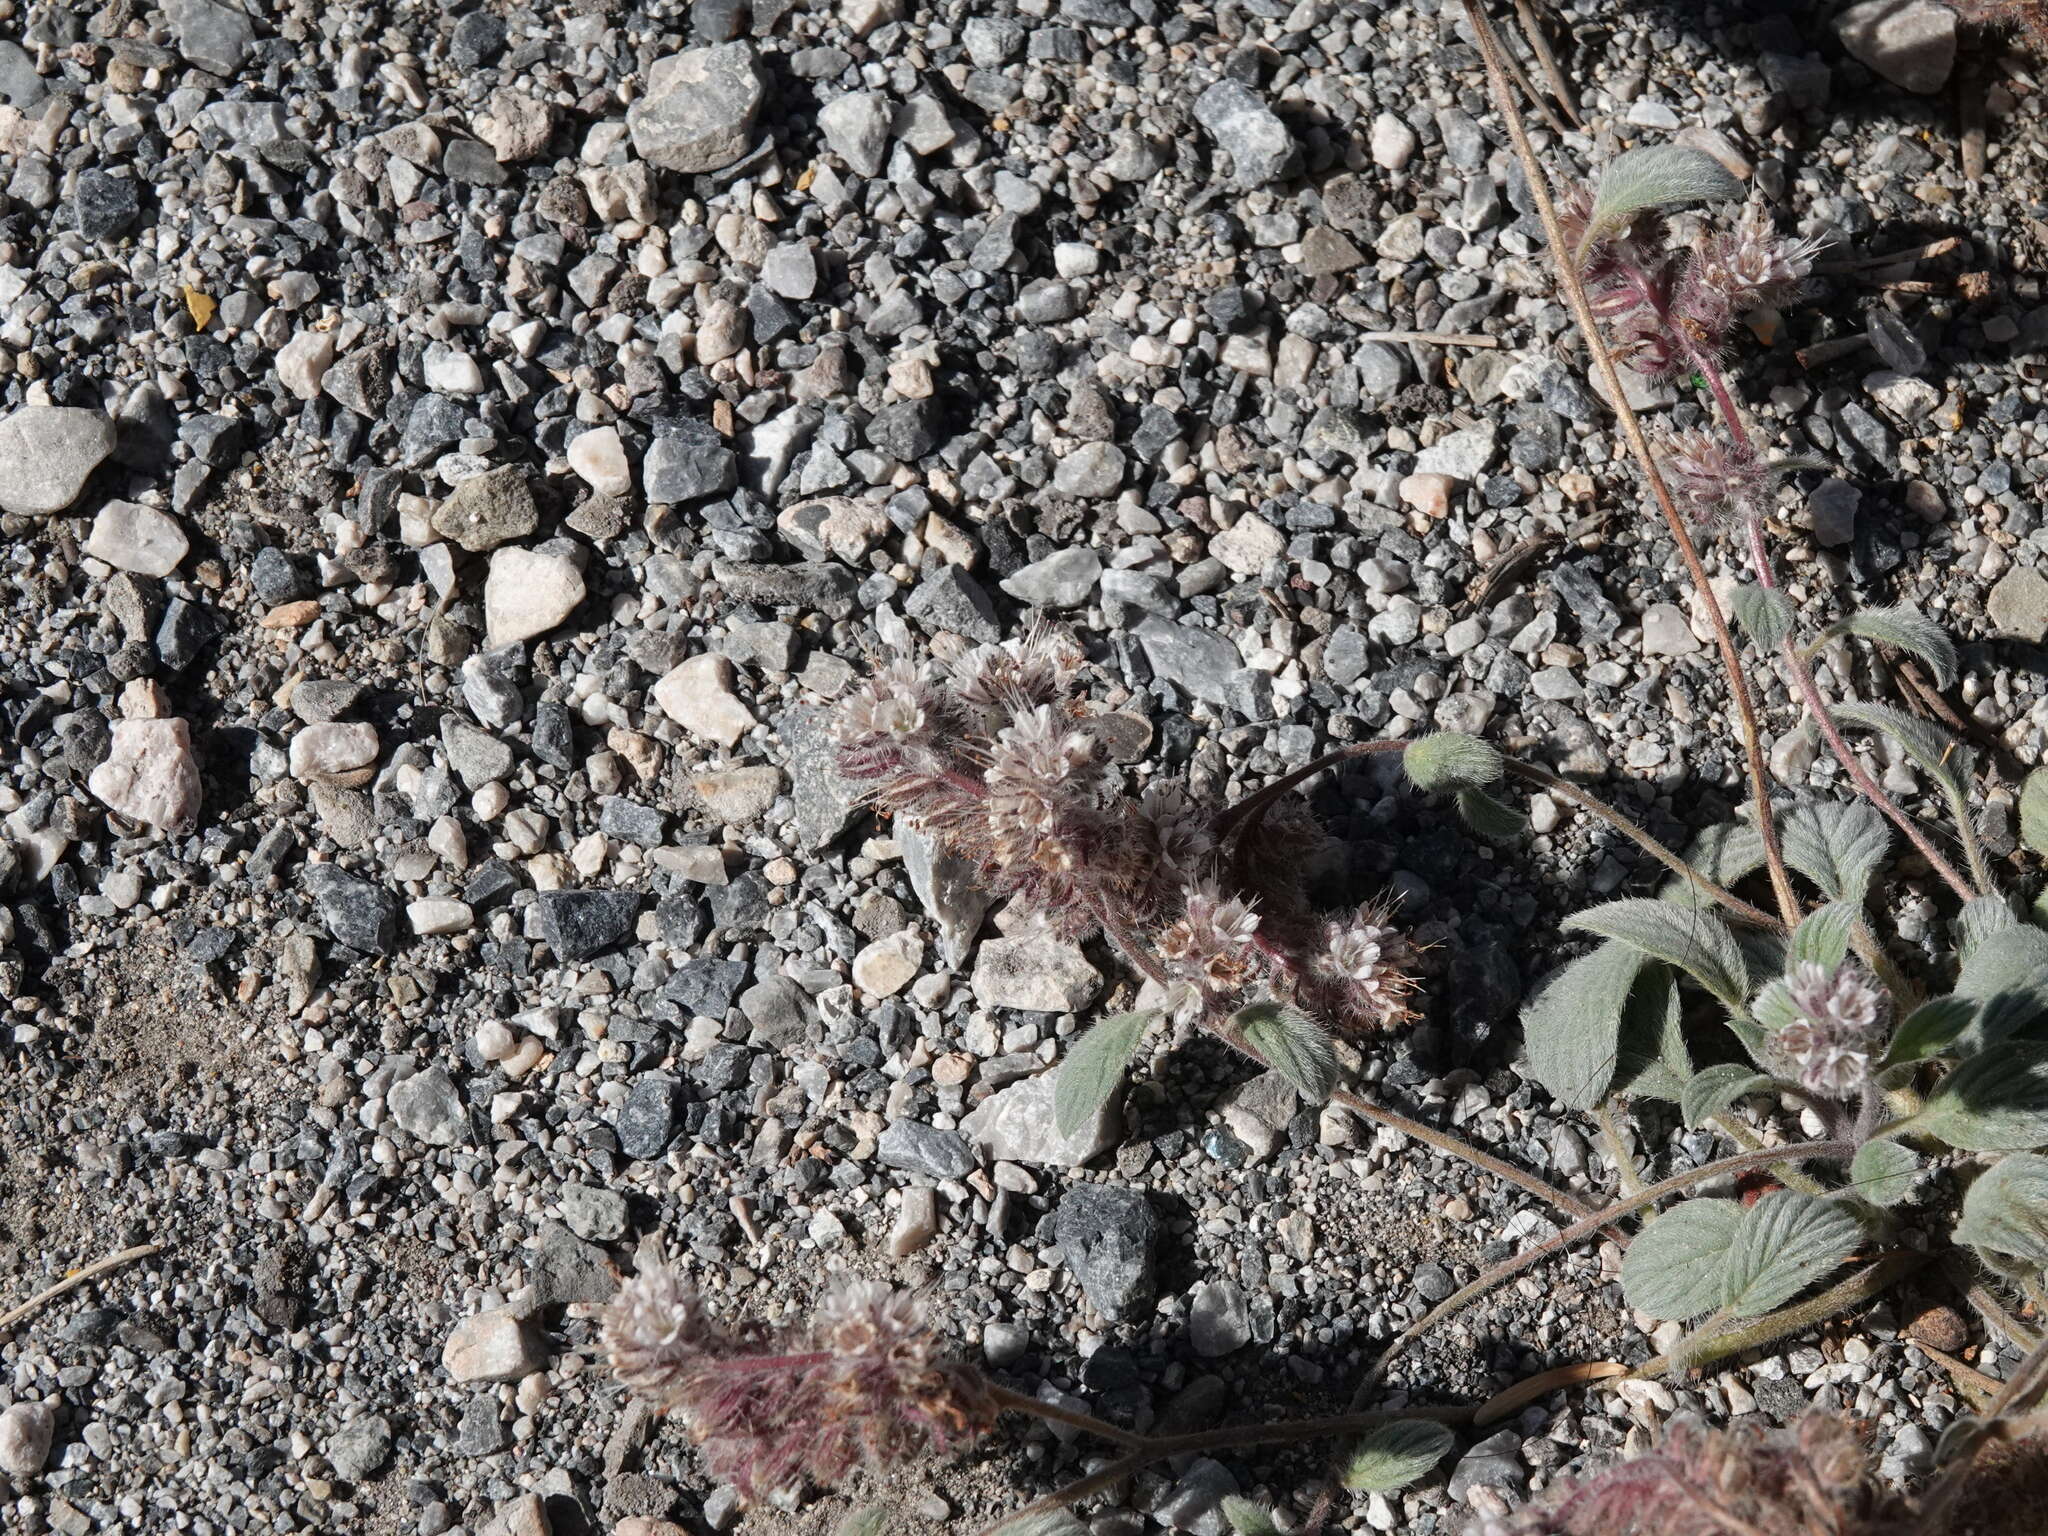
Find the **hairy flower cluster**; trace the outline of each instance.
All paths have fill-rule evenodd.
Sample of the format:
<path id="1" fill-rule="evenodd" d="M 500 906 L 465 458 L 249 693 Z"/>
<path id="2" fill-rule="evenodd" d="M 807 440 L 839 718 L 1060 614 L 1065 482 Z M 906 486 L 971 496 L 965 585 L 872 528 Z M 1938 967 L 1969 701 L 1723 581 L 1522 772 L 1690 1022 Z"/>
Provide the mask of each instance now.
<path id="1" fill-rule="evenodd" d="M 1692 371 L 1700 357 L 1719 357 L 1735 322 L 1745 314 L 1789 302 L 1803 292 L 1819 242 L 1778 236 L 1761 204 L 1746 204 L 1731 228 L 1704 234 L 1689 247 L 1668 246 L 1668 223 L 1656 212 L 1641 213 L 1623 229 L 1588 242 L 1595 196 L 1588 188 L 1574 187 L 1563 198 L 1558 212 L 1569 244 L 1583 251 L 1580 275 L 1589 301 L 1631 366 L 1654 378 L 1674 378 Z"/>
<path id="2" fill-rule="evenodd" d="M 1658 464 L 1673 498 L 1691 522 L 1703 531 L 1714 531 L 1767 510 L 1785 467 L 1765 463 L 1752 451 L 1708 429 L 1692 428 L 1667 433 L 1657 446 Z"/>
<path id="3" fill-rule="evenodd" d="M 1908 1529 L 1902 1507 L 1878 1487 L 1856 1435 L 1841 1419 L 1814 1414 L 1787 1429 L 1712 1431 L 1691 1418 L 1673 1419 L 1661 1447 L 1582 1482 L 1566 1485 L 1510 1516 L 1481 1525 L 1479 1536 L 1731 1536 L 1903 1536 Z"/>
<path id="4" fill-rule="evenodd" d="M 1786 982 L 1797 1015 L 1776 1029 L 1769 1038 L 1770 1049 L 1807 1090 L 1830 1099 L 1845 1099 L 1857 1092 L 1870 1076 L 1871 1059 L 1885 1011 L 1885 995 L 1868 973 L 1847 961 L 1831 970 L 1811 961 L 1798 964 Z"/>
<path id="5" fill-rule="evenodd" d="M 808 1322 L 779 1330 L 720 1324 L 673 1267 L 657 1260 L 626 1281 L 603 1315 L 602 1338 L 611 1367 L 626 1387 L 662 1411 L 681 1414 L 713 1473 L 753 1499 L 808 1481 L 830 1487 L 858 1465 L 886 1471 L 928 1453 L 949 1454 L 985 1434 L 998 1413 L 993 1395 L 977 1370 L 952 1358 L 931 1329 L 918 1298 L 877 1282 L 845 1281 L 827 1295 Z"/>
<path id="6" fill-rule="evenodd" d="M 1287 796 L 1228 832 L 1178 784 L 1156 779 L 1133 800 L 1074 688 L 1081 655 L 1070 638 L 1040 628 L 1006 645 L 979 647 L 937 675 L 900 660 L 883 666 L 841 705 L 832 727 L 842 776 L 863 786 L 868 799 L 934 837 L 974 864 L 992 894 L 1011 897 L 1067 938 L 1105 930 L 1120 945 L 1149 944 L 1170 982 L 1169 1007 L 1183 1024 L 1225 1012 L 1255 992 L 1293 1001 L 1335 1028 L 1390 1028 L 1409 1017 L 1411 948 L 1377 907 L 1332 924 L 1308 900 L 1307 875 L 1326 839 L 1300 800 Z"/>

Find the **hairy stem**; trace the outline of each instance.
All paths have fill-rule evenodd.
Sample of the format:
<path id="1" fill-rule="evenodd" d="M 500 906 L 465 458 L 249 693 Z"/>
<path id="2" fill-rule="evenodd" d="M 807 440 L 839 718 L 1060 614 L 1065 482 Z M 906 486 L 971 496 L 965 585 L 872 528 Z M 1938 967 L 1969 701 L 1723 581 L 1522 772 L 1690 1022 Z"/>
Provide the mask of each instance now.
<path id="1" fill-rule="evenodd" d="M 1361 1395 L 1381 1382 L 1392 1363 L 1427 1329 L 1537 1262 L 1666 1197 L 1716 1177 L 1747 1172 L 1787 1160 L 1846 1160 L 1854 1156 L 1856 1146 L 1847 1142 L 1819 1142 L 1791 1148 L 1740 1154 L 1671 1176 L 1617 1202 L 1561 1231 L 1554 1237 L 1495 1266 L 1439 1304 L 1395 1338 L 1361 1383 Z"/>
<path id="2" fill-rule="evenodd" d="M 1616 1168 L 1621 1191 L 1625 1195 L 1634 1195 L 1642 1189 L 1643 1182 L 1633 1156 L 1629 1152 L 1614 1113 L 1614 1101 L 1611 1097 L 1598 1106 L 1596 1115 L 1609 1158 Z"/>
<path id="3" fill-rule="evenodd" d="M 1685 1337 L 1667 1354 L 1647 1360 L 1632 1373 L 1631 1379 L 1648 1379 L 1673 1371 L 1703 1368 L 1715 1362 L 1756 1349 L 1814 1325 L 1878 1295 L 1895 1282 L 1929 1262 L 1927 1254 L 1901 1251 L 1885 1254 L 1814 1297 L 1735 1326 L 1725 1319 L 1710 1320 Z"/>
<path id="4" fill-rule="evenodd" d="M 1752 697 L 1725 614 L 1711 588 L 1702 560 L 1666 485 L 1636 413 L 1627 400 L 1617 366 L 1601 339 L 1599 326 L 1562 229 L 1546 175 L 1521 120 L 1505 66 L 1506 53 L 1479 0 L 1464 0 L 1465 10 L 1485 64 L 1490 91 L 1511 140 L 1540 219 L 1567 304 L 1599 373 L 1628 445 L 1673 536 L 1712 628 L 1741 724 L 1755 815 L 1780 916 L 1788 929 L 1796 925 L 1801 912 L 1783 857 L 1769 793 L 1769 779 Z"/>
<path id="5" fill-rule="evenodd" d="M 1374 1104 L 1352 1092 L 1341 1089 L 1332 1094 L 1333 1101 L 1372 1121 L 1391 1127 L 1461 1159 L 1540 1198 L 1564 1213 L 1582 1217 L 1590 1208 L 1554 1186 L 1450 1134 Z M 1141 937 L 1104 902 L 1096 904 L 1095 915 L 1110 939 L 1135 967 L 1164 990 L 1172 987 L 1170 977 Z M 1265 1068 L 1272 1065 L 1246 1042 L 1212 1023 L 1204 1025 L 1206 1031 Z"/>
<path id="6" fill-rule="evenodd" d="M 1503 766 L 1512 774 L 1537 785 L 1604 821 L 1736 917 L 1757 926 L 1778 932 L 1786 931 L 1784 922 L 1732 893 L 1706 876 L 1703 872 L 1612 807 L 1548 769 L 1513 758 L 1502 757 Z"/>
<path id="7" fill-rule="evenodd" d="M 2001 1419 L 2023 1417 L 2039 1404 L 2048 1388 L 2048 1343 L 2036 1347 L 2015 1369 L 1973 1433 L 1965 1430 L 1968 1437 L 1922 1502 L 1917 1532 L 1935 1533 L 1946 1529 L 1948 1516 L 1963 1493 L 1978 1453 L 1998 1434 Z"/>
<path id="8" fill-rule="evenodd" d="M 1764 1150 L 1762 1141 L 1737 1119 L 1732 1109 L 1723 1115 L 1712 1117 L 1712 1122 L 1744 1151 Z M 1773 1175 L 1789 1188 L 1818 1197 L 1824 1197 L 1832 1192 L 1824 1186 L 1787 1163 L 1773 1169 Z"/>
<path id="9" fill-rule="evenodd" d="M 1315 776 L 1345 761 L 1371 754 L 1403 751 L 1410 743 L 1405 740 L 1383 740 L 1352 744 L 1332 751 L 1264 786 L 1221 812 L 1212 823 L 1212 833 L 1219 842 L 1246 817 L 1263 812 L 1283 795 Z"/>
<path id="10" fill-rule="evenodd" d="M 1858 791 L 1899 828 L 1936 873 L 1967 902 L 1978 894 L 1943 856 L 1913 818 L 1900 808 L 1857 758 L 1840 731 L 1795 640 L 1788 634 L 1780 645 L 1780 657 L 1805 708 Z M 1761 519 L 1753 515 L 1747 519 L 1746 527 L 1751 556 L 1760 583 L 1767 588 L 1776 587 L 1776 578 L 1764 539 Z"/>
<path id="11" fill-rule="evenodd" d="M 989 1382 L 988 1389 L 999 1409 L 1024 1414 L 1070 1427 L 1120 1445 L 1134 1447 L 1149 1444 L 1148 1437 L 1116 1426 L 1084 1412 L 1041 1400 Z"/>

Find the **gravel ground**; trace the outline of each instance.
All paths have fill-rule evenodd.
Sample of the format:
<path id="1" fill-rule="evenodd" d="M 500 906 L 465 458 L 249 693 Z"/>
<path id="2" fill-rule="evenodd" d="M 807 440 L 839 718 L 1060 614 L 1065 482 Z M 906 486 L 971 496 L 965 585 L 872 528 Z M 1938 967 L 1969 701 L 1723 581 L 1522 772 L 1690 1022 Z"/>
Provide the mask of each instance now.
<path id="1" fill-rule="evenodd" d="M 0 1307 L 119 1247 L 162 1247 L 0 1331 L 0 1408 L 45 1405 L 54 1445 L 0 1443 L 0 1525 L 13 1532 L 460 1531 L 826 1531 L 860 1498 L 886 1496 L 903 1531 L 961 1531 L 1082 1471 L 1097 1448 L 1013 1428 L 966 1461 L 790 1508 L 738 1512 L 678 1434 L 630 1410 L 596 1359 L 590 1317 L 643 1237 L 661 1235 L 727 1311 L 800 1312 L 835 1271 L 914 1285 L 1004 1380 L 1142 1427 L 1334 1408 L 1383 1340 L 1483 1265 L 1554 1229 L 1528 1199 L 1337 1111 L 1317 1115 L 1200 1045 L 1142 1068 L 1123 1109 L 1071 1146 L 1046 1135 L 1044 1066 L 1135 983 L 1109 954 L 1015 931 L 835 783 L 821 722 L 868 660 L 1014 635 L 1040 609 L 1080 637 L 1135 785 L 1169 767 L 1219 802 L 1343 742 L 1438 727 L 1477 731 L 1600 788 L 1670 839 L 1724 817 L 1741 793 L 1719 677 L 1668 540 L 1647 524 L 1579 355 L 1453 5 L 1320 0 L 752 0 L 526 6 L 0 0 L 0 893 Z M 1909 602 L 1955 630 L 1967 665 L 1954 701 L 2018 766 L 2042 758 L 2048 533 L 2039 516 L 2044 188 L 2034 75 L 1976 44 L 1950 70 L 1938 26 L 1896 58 L 1845 53 L 1831 11 L 1556 3 L 1587 125 L 1574 158 L 1680 137 L 1735 162 L 1787 228 L 1832 234 L 1841 260 L 1957 239 L 1937 256 L 1835 273 L 1740 369 L 1744 398 L 1779 446 L 1823 458 L 1787 502 L 1796 596 L 1813 619 L 1860 599 Z M 1656 869 L 1540 798 L 1526 849 L 1496 854 L 1370 767 L 1319 785 L 1337 892 L 1394 891 L 1429 955 L 1426 1020 L 1358 1054 L 1373 1091 L 1591 1197 L 1614 1170 L 1514 1067 L 1513 1010 L 1576 902 L 1656 885 Z M 1541 1399 L 1410 1494 L 1360 1503 L 1345 1528 L 1448 1533 L 1681 1410 L 1786 1417 L 1813 1403 L 1865 1417 L 1892 1473 L 1918 1470 L 1958 1402 L 1915 1338 L 1973 1349 L 1941 1295 L 1904 1291 L 1862 1318 L 1707 1380 Z M 1395 1375 L 1418 1401 L 1473 1401 L 1544 1367 L 1652 1352 L 1621 1304 L 1611 1246 L 1552 1263 L 1435 1334 Z M 1236 1458 L 1162 1468 L 1090 1515 L 1097 1534 L 1219 1530 L 1218 1489 L 1297 1493 L 1312 1459 Z M 1640 1149 L 1662 1169 L 1710 1155 L 1653 1105 Z M 1989 177 L 1963 180 L 1957 102 L 1987 111 Z M 1772 751 L 1790 777 L 1839 778 L 1789 731 Z M 1090 1260 L 1099 1231 L 1130 1236 L 1143 1261 Z M 1384 331 L 1476 333 L 1488 346 L 1370 339 Z M 2010 793 L 1995 790 L 1985 831 L 2011 854 Z M 1907 882 L 1905 935 L 1927 934 L 1935 907 Z M 1827 687 L 1883 688 L 1838 657 Z"/>

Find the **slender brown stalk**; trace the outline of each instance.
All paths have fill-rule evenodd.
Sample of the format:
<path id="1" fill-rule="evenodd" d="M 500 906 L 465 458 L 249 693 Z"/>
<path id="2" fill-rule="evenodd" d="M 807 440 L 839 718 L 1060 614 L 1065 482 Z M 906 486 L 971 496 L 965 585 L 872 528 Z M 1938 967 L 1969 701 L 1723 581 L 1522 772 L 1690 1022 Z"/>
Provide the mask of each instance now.
<path id="1" fill-rule="evenodd" d="M 1728 891 L 1697 868 L 1612 807 L 1545 768 L 1516 759 L 1503 757 L 1502 762 L 1509 773 L 1536 784 L 1610 825 L 1739 919 L 1776 932 L 1786 931 L 1784 922 Z"/>
<path id="2" fill-rule="evenodd" d="M 1901 829 L 1934 870 L 1967 902 L 1978 894 L 1944 858 L 1916 822 L 1901 809 L 1855 757 L 1821 695 L 1805 656 L 1789 634 L 1782 643 L 1781 656 L 1805 707 L 1859 792 Z M 1745 528 L 1752 561 L 1762 586 L 1773 589 L 1778 585 L 1759 517 L 1749 517 Z M 1731 427 L 1739 442 L 1746 441 L 1738 422 Z"/>
<path id="3" fill-rule="evenodd" d="M 1219 842 L 1233 829 L 1247 818 L 1262 813 L 1283 795 L 1321 773 L 1343 762 L 1367 755 L 1404 751 L 1410 743 L 1405 740 L 1377 740 L 1353 744 L 1332 751 L 1264 786 L 1222 811 L 1212 823 L 1211 830 Z"/>
<path id="4" fill-rule="evenodd" d="M 1113 1425 L 1092 1415 L 1020 1393 L 991 1382 L 987 1384 L 988 1393 L 999 1409 L 1024 1414 L 1079 1430 L 1116 1444 L 1134 1447 L 1149 1444 L 1148 1437 Z"/>
<path id="5" fill-rule="evenodd" d="M 1784 862 L 1769 793 L 1769 781 L 1752 697 L 1725 614 L 1711 588 L 1703 562 L 1666 485 L 1636 413 L 1627 400 L 1617 366 L 1605 345 L 1561 228 L 1547 178 L 1519 115 L 1508 76 L 1506 53 L 1479 0 L 1464 0 L 1466 12 L 1486 66 L 1489 86 L 1523 170 L 1557 268 L 1560 285 L 1632 453 L 1673 536 L 1712 628 L 1741 724 L 1756 819 L 1777 904 L 1787 929 L 1797 925 L 1801 911 Z"/>
<path id="6" fill-rule="evenodd" d="M 1855 1144 L 1841 1141 L 1812 1143 L 1795 1147 L 1740 1154 L 1671 1176 L 1617 1202 L 1561 1231 L 1554 1237 L 1495 1266 L 1441 1302 L 1394 1339 L 1360 1384 L 1359 1397 L 1378 1385 L 1394 1361 L 1427 1329 L 1533 1264 L 1666 1197 L 1716 1177 L 1769 1167 L 1774 1162 L 1806 1160 L 1845 1160 L 1854 1156 Z"/>
<path id="7" fill-rule="evenodd" d="M 1917 1530 L 1926 1534 L 1945 1530 L 1947 1516 L 1964 1491 L 1978 1453 L 1992 1440 L 1999 1437 L 2002 1418 L 2024 1416 L 2039 1404 L 2048 1387 L 2048 1344 L 2039 1345 L 2016 1367 L 1974 1431 L 1964 1430 L 1968 1437 L 1922 1502 Z"/>
<path id="8" fill-rule="evenodd" d="M 84 1266 L 15 1307 L 0 1315 L 0 1330 L 10 1328 L 47 1303 L 83 1285 L 100 1275 L 139 1259 L 152 1256 L 162 1251 L 163 1244 L 144 1243 L 105 1256 Z"/>

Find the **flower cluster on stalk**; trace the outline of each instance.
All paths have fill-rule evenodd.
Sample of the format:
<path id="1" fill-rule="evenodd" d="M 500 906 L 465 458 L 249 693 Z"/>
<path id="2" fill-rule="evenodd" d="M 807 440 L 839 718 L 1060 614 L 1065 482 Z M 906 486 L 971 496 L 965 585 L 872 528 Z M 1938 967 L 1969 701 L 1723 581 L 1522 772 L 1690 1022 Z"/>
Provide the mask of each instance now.
<path id="1" fill-rule="evenodd" d="M 1737 321 L 1747 314 L 1791 302 L 1804 293 L 1820 242 L 1778 235 L 1764 206 L 1748 202 L 1729 228 L 1707 231 L 1688 245 L 1671 244 L 1669 222 L 1656 210 L 1645 211 L 1609 230 L 1595 228 L 1595 192 L 1576 185 L 1562 199 L 1559 212 L 1568 243 L 1581 254 L 1580 274 L 1590 304 L 1606 329 L 1619 359 L 1650 378 L 1673 381 L 1720 362 Z M 1768 509 L 1778 483 L 1797 463 L 1769 462 L 1750 440 L 1695 428 L 1668 432 L 1656 446 L 1659 467 L 1678 506 L 1699 529 L 1710 533 Z"/>
<path id="2" fill-rule="evenodd" d="M 1133 798 L 1075 689 L 1082 656 L 1069 636 L 1037 628 L 1017 641 L 977 648 L 940 672 L 897 660 L 882 666 L 840 707 L 833 726 L 841 776 L 859 786 L 872 804 L 916 826 L 974 864 L 990 893 L 1011 898 L 1067 939 L 1104 931 L 1120 946 L 1143 945 L 1169 982 L 1168 1007 L 1182 1024 L 1224 1013 L 1257 994 L 1295 1002 L 1333 1027 L 1359 1031 L 1398 1025 L 1410 1015 L 1412 950 L 1383 908 L 1369 906 L 1336 922 L 1314 909 L 1306 878 L 1326 837 L 1300 800 L 1289 796 L 1240 824 L 1224 827 L 1177 783 L 1156 779 Z"/>
<path id="3" fill-rule="evenodd" d="M 859 1465 L 883 1471 L 928 1454 L 948 1454 L 976 1440 L 994 1424 L 998 1408 L 982 1374 L 947 1352 L 916 1297 L 875 1281 L 842 1281 L 805 1321 L 779 1329 L 715 1320 L 675 1267 L 656 1259 L 626 1281 L 603 1315 L 602 1339 L 611 1368 L 628 1389 L 662 1411 L 680 1415 L 713 1473 L 752 1500 L 808 1482 L 829 1488 Z"/>
<path id="4" fill-rule="evenodd" d="M 1786 983 L 1795 1014 L 1767 1037 L 1770 1050 L 1807 1091 L 1832 1100 L 1844 1100 L 1858 1092 L 1869 1079 L 1873 1054 L 1880 1039 L 1886 1004 L 1884 993 L 1867 973 L 1847 961 L 1832 969 L 1810 961 L 1796 965 Z"/>

